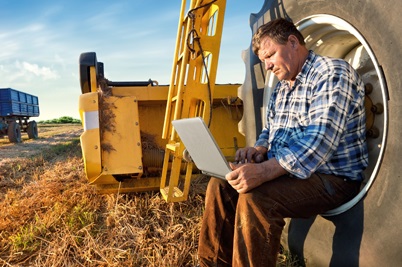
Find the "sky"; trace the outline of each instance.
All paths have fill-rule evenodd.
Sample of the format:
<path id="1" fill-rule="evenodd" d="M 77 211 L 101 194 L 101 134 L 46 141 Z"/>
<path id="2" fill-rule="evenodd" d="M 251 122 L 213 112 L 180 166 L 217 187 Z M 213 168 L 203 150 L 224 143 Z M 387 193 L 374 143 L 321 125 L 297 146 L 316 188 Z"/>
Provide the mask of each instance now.
<path id="1" fill-rule="evenodd" d="M 81 92 L 79 80 L 79 55 L 85 52 L 96 52 L 98 61 L 104 62 L 105 77 L 112 81 L 145 81 L 151 79 L 167 85 L 170 79 L 181 4 L 181 0 L 118 0 L 114 1 L 96 0 L 42 0 L 38 1 L 24 0 L 0 0 L 0 88 L 11 88 L 38 96 L 39 100 L 40 116 L 34 119 L 38 121 L 54 119 L 64 116 L 79 118 L 78 102 Z M 243 83 L 245 76 L 245 66 L 241 56 L 242 51 L 249 47 L 251 38 L 249 19 L 251 13 L 258 13 L 263 4 L 264 0 L 227 0 L 216 83 Z"/>

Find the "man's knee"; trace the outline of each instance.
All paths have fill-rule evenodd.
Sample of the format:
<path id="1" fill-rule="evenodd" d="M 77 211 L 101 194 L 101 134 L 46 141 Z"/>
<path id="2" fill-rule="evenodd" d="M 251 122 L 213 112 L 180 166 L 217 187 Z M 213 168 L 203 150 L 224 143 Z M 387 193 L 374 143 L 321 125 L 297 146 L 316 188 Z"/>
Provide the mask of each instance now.
<path id="1" fill-rule="evenodd" d="M 211 178 L 208 184 L 207 189 L 207 196 L 210 192 L 214 194 L 215 194 L 224 189 L 228 186 L 231 186 L 225 180 L 217 178 L 211 177 Z"/>
<path id="2" fill-rule="evenodd" d="M 261 207 L 258 207 L 265 203 L 260 199 L 259 194 L 253 190 L 246 193 L 240 194 L 239 195 L 238 204 L 238 208 L 243 209 L 250 209 L 250 208 L 254 209 L 256 208 L 261 209 Z"/>

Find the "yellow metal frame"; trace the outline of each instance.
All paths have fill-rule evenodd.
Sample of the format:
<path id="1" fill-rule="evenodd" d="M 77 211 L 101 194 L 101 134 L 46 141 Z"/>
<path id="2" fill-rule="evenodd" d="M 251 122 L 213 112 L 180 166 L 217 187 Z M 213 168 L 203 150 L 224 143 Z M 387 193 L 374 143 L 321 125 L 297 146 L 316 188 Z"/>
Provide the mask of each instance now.
<path id="1" fill-rule="evenodd" d="M 84 130 L 80 138 L 86 175 L 90 184 L 94 184 L 99 192 L 103 193 L 116 192 L 118 189 L 121 192 L 127 192 L 151 190 L 159 190 L 160 178 L 143 179 L 139 179 L 143 174 L 141 141 L 138 108 L 138 102 L 135 96 L 130 95 L 124 96 L 112 96 L 103 94 L 97 84 L 96 70 L 95 66 L 91 66 L 89 71 L 90 75 L 91 92 L 80 95 L 79 102 L 79 111 Z M 119 178 L 122 182 L 118 183 Z"/>
<path id="2" fill-rule="evenodd" d="M 109 87 L 101 89 L 98 85 L 96 67 L 90 65 L 89 74 L 90 92 L 82 94 L 79 101 L 79 110 L 84 129 L 81 139 L 85 171 L 89 181 L 100 193 L 133 192 L 160 190 L 165 200 L 169 202 L 183 201 L 187 199 L 192 176 L 196 173 L 194 164 L 183 161 L 183 152 L 185 148 L 171 125 L 172 120 L 189 117 L 200 116 L 208 123 L 224 155 L 228 158 L 234 155 L 238 147 L 244 146 L 245 142 L 244 137 L 236 130 L 242 114 L 242 101 L 236 101 L 238 85 L 215 85 L 216 74 L 226 1 L 221 0 L 205 5 L 204 1 L 193 0 L 190 5 L 191 17 L 185 15 L 186 1 L 184 0 L 182 5 L 170 86 L 145 86 Z M 155 148 L 141 144 L 147 137 L 151 138 L 158 152 L 157 161 L 153 160 Z M 212 107 L 214 111 L 214 120 L 210 121 Z M 225 131 L 221 131 L 222 122 L 225 122 Z M 165 118 L 159 116 L 165 112 Z M 151 163 L 146 164 L 150 157 Z"/>
<path id="3" fill-rule="evenodd" d="M 138 107 L 136 96 L 126 97 L 121 97 L 110 96 L 103 98 L 103 104 L 107 109 L 102 110 L 101 117 L 106 114 L 107 121 L 102 121 L 102 125 L 105 129 L 101 130 L 102 133 L 101 144 L 103 168 L 101 175 L 114 175 L 129 174 L 131 177 L 140 178 L 143 172 L 142 159 L 142 155 Z"/>
<path id="4" fill-rule="evenodd" d="M 83 134 L 80 137 L 81 146 L 86 175 L 90 183 L 94 181 L 101 171 L 102 170 L 101 161 L 100 145 L 99 124 L 98 96 L 98 93 L 88 93 L 80 95 L 79 102 L 79 109 L 80 115 L 84 130 Z"/>
<path id="5" fill-rule="evenodd" d="M 85 170 L 88 180 L 96 188 L 99 193 L 136 192 L 155 190 L 160 190 L 161 180 L 161 174 L 154 176 L 140 175 L 140 170 L 137 166 L 147 167 L 145 162 L 138 161 L 144 156 L 144 146 L 141 152 L 136 144 L 142 140 L 137 131 L 157 136 L 156 140 L 157 146 L 162 148 L 166 146 L 167 141 L 161 138 L 163 118 L 159 118 L 165 110 L 168 90 L 168 86 L 155 86 L 151 87 L 116 87 L 110 88 L 113 96 L 100 99 L 100 92 L 85 93 L 80 96 L 79 105 L 80 114 L 84 129 L 81 140 Z M 229 158 L 234 155 L 237 146 L 244 146 L 244 138 L 237 130 L 237 124 L 241 116 L 241 102 L 239 111 L 235 105 L 229 103 L 231 99 L 236 98 L 238 85 L 234 84 L 215 85 L 214 102 L 214 119 L 211 125 L 211 129 L 224 155 Z M 105 121 L 99 121 L 100 113 L 102 113 L 102 105 L 107 105 L 115 116 L 115 124 L 118 129 L 113 132 L 107 132 L 104 136 L 106 143 L 105 150 L 120 147 L 119 142 L 131 144 L 122 149 L 133 150 L 137 148 L 136 152 L 126 152 L 119 148 L 111 154 L 102 150 L 101 137 L 101 128 L 104 127 Z M 190 175 L 193 165 L 187 166 L 181 159 L 177 162 L 181 162 L 173 172 L 178 178 L 185 172 Z M 186 196 L 180 193 L 189 189 L 185 188 L 181 192 L 172 187 L 164 190 L 175 190 L 175 197 L 186 201 Z M 165 176 L 170 172 L 172 166 L 169 157 L 165 157 L 163 165 L 167 166 Z M 118 168 L 111 160 L 119 164 L 127 160 L 130 165 L 129 169 Z M 133 172 L 128 174 L 129 179 L 125 179 L 120 183 L 114 178 L 128 173 Z M 223 120 L 225 124 L 225 131 L 220 131 Z M 131 106 L 135 111 L 126 110 L 123 108 Z M 129 129 L 138 122 L 138 128 Z M 182 157 L 181 153 L 177 153 L 176 157 Z M 100 100 L 107 101 L 100 104 Z M 186 179 L 191 179 L 188 175 Z"/>
<path id="6" fill-rule="evenodd" d="M 181 8 L 172 72 L 168 96 L 162 137 L 169 140 L 166 146 L 161 182 L 161 193 L 167 202 L 187 200 L 192 170 L 192 162 L 187 165 L 183 188 L 179 188 L 180 169 L 182 164 L 182 157 L 184 146 L 171 125 L 171 121 L 183 118 L 201 116 L 208 124 L 210 123 L 211 109 L 217 69 L 226 1 L 222 0 L 208 2 L 199 0 L 192 0 L 189 8 L 191 12 L 185 15 L 186 1 L 183 0 Z M 168 160 L 173 156 L 170 173 L 168 173 Z"/>
<path id="7" fill-rule="evenodd" d="M 126 174 L 133 178 L 140 178 L 143 172 L 142 159 L 142 154 L 137 99 L 133 96 L 121 97 L 109 96 L 100 98 L 98 92 L 81 94 L 79 104 L 81 117 L 84 128 L 84 133 L 80 136 L 81 141 L 86 172 L 88 178 L 90 183 L 101 184 L 115 183 L 114 175 L 124 176 Z M 102 106 L 107 107 L 102 110 Z"/>

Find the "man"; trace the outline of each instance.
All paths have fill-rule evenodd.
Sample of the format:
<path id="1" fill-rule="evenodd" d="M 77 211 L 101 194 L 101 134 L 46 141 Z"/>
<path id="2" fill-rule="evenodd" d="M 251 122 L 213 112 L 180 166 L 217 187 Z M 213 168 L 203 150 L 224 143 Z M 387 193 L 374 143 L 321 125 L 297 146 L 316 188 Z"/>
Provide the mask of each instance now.
<path id="1" fill-rule="evenodd" d="M 285 223 L 284 218 L 306 218 L 326 212 L 350 200 L 359 192 L 364 170 L 368 163 L 365 133 L 364 85 L 360 77 L 350 65 L 342 60 L 319 56 L 306 48 L 303 37 L 292 23 L 284 19 L 278 19 L 261 26 L 253 37 L 252 43 L 253 51 L 265 65 L 266 69 L 274 73 L 280 81 L 273 92 L 268 105 L 266 124 L 254 147 L 240 148 L 235 157 L 239 164 L 232 164 L 233 171 L 226 175 L 227 181 L 211 178 L 206 192 L 206 206 L 199 241 L 200 266 L 275 266 L 280 245 L 280 238 Z"/>

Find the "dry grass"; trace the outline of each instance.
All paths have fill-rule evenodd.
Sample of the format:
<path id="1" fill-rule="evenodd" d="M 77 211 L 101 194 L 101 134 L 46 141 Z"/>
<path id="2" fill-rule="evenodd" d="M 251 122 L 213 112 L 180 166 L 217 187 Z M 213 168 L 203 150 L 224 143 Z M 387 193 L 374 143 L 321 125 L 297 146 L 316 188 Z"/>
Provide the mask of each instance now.
<path id="1" fill-rule="evenodd" d="M 15 162 L 0 170 L 0 209 L 2 214 L 0 220 L 0 266 L 163 266 L 196 266 L 195 252 L 203 199 L 201 195 L 192 195 L 187 203 L 167 203 L 156 193 L 148 193 L 117 195 L 97 195 L 84 177 L 79 144 L 76 140 L 69 144 L 61 146 L 33 159 Z"/>
<path id="2" fill-rule="evenodd" d="M 52 147 L 32 159 L 22 159 L 3 166 L 0 170 L 0 266 L 172 266 L 197 266 L 196 252 L 198 236 L 204 201 L 205 179 L 193 183 L 189 200 L 181 203 L 166 203 L 158 192 L 117 195 L 98 195 L 87 182 L 84 173 L 79 142 L 77 138 L 73 141 Z"/>

